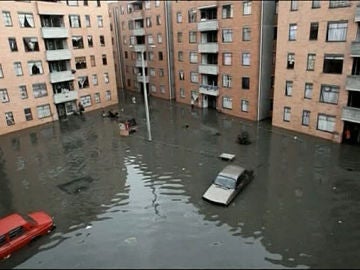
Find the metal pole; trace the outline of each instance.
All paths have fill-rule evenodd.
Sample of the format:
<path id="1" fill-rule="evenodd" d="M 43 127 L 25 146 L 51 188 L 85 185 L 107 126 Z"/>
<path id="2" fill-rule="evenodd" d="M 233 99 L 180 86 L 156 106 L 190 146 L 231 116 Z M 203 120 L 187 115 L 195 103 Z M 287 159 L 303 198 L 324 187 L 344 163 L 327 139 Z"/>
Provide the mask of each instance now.
<path id="1" fill-rule="evenodd" d="M 144 57 L 144 52 L 146 51 L 141 51 L 142 68 L 143 80 L 143 87 L 145 103 L 145 108 L 147 125 L 148 137 L 148 141 L 152 141 L 150 124 L 149 113 L 148 102 L 148 98 L 146 84 L 145 68 Z"/>

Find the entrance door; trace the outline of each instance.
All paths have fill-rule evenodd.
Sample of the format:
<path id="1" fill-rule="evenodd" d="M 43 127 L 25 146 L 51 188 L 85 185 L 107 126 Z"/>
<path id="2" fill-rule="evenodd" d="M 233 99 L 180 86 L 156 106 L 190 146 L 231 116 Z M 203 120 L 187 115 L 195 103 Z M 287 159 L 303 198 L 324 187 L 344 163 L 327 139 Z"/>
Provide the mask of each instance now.
<path id="1" fill-rule="evenodd" d="M 208 108 L 208 95 L 203 95 L 202 100 L 202 108 Z"/>
<path id="2" fill-rule="evenodd" d="M 60 119 L 66 119 L 67 116 L 65 108 L 65 104 L 63 103 L 58 104 L 56 105 L 57 111 L 59 118 Z"/>

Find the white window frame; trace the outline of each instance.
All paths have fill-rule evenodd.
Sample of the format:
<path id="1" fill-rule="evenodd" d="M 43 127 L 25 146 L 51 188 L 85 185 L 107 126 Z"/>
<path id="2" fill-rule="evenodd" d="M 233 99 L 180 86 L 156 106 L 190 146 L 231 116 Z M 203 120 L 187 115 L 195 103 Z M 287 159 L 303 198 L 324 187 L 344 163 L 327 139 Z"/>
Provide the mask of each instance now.
<path id="1" fill-rule="evenodd" d="M 223 65 L 227 66 L 231 66 L 232 64 L 232 53 L 226 52 L 224 53 L 223 54 Z"/>
<path id="2" fill-rule="evenodd" d="M 106 101 L 110 101 L 111 99 L 111 91 L 110 90 L 106 90 L 105 95 L 105 97 Z"/>
<path id="3" fill-rule="evenodd" d="M 316 54 L 310 53 L 309 55 L 308 53 L 307 60 L 307 70 L 310 71 L 314 71 L 315 67 Z"/>
<path id="4" fill-rule="evenodd" d="M 11 15 L 12 14 L 8 11 L 2 11 L 3 17 L 4 26 L 9 27 L 13 26 Z"/>
<path id="5" fill-rule="evenodd" d="M 310 116 L 311 112 L 307 110 L 303 110 L 302 117 L 302 125 L 305 126 L 309 126 L 310 122 Z"/>
<path id="6" fill-rule="evenodd" d="M 91 95 L 83 95 L 85 96 L 81 96 L 80 99 L 81 104 L 85 107 L 88 107 L 92 105 Z"/>
<path id="7" fill-rule="evenodd" d="M 19 12 L 18 15 L 19 23 L 21 28 L 25 28 L 28 27 L 33 28 L 35 27 L 33 14 L 31 13 L 23 13 Z M 25 26 L 25 22 L 27 22 L 29 26 Z"/>
<path id="8" fill-rule="evenodd" d="M 191 53 L 190 51 L 190 63 L 198 63 L 198 53 L 196 51 L 192 51 Z"/>
<path id="9" fill-rule="evenodd" d="M 180 88 L 180 96 L 181 98 L 185 98 L 185 89 L 184 88 Z"/>
<path id="10" fill-rule="evenodd" d="M 250 41 L 251 39 L 251 28 L 246 26 L 247 27 L 243 27 L 242 34 L 243 32 L 242 40 L 245 41 Z"/>
<path id="11" fill-rule="evenodd" d="M 334 42 L 345 41 L 346 41 L 347 32 L 348 26 L 348 22 L 346 21 L 338 21 L 336 22 L 328 22 L 327 28 L 326 41 Z"/>
<path id="12" fill-rule="evenodd" d="M 222 6 L 222 18 L 224 19 L 233 18 L 233 5 L 231 4 L 227 4 Z"/>
<path id="13" fill-rule="evenodd" d="M 297 28 L 297 24 L 290 24 L 289 27 L 289 38 L 288 36 L 289 41 L 296 41 Z"/>
<path id="14" fill-rule="evenodd" d="M 324 114 L 318 114 L 317 125 L 317 129 L 323 131 L 327 132 L 331 132 L 331 133 L 335 131 L 336 118 L 337 117 Z"/>
<path id="15" fill-rule="evenodd" d="M 16 76 L 23 76 L 23 72 L 21 62 L 14 62 L 14 68 Z"/>
<path id="16" fill-rule="evenodd" d="M 283 121 L 288 122 L 290 122 L 291 116 L 291 108 L 289 107 L 284 107 L 283 117 Z"/>
<path id="17" fill-rule="evenodd" d="M 10 101 L 9 98 L 8 93 L 6 88 L 2 88 L 1 90 L 0 88 L 0 98 L 2 103 L 8 103 Z"/>
<path id="18" fill-rule="evenodd" d="M 232 109 L 232 98 L 228 96 L 223 96 L 222 101 L 222 107 L 226 109 Z"/>
<path id="19" fill-rule="evenodd" d="M 311 99 L 312 97 L 313 88 L 313 84 L 311 83 L 305 83 L 304 98 L 307 99 Z"/>
<path id="20" fill-rule="evenodd" d="M 243 15 L 251 15 L 252 1 L 244 1 L 243 4 Z"/>
<path id="21" fill-rule="evenodd" d="M 192 83 L 198 83 L 199 79 L 198 76 L 198 72 L 195 72 L 191 71 L 190 74 L 190 79 Z"/>
<path id="22" fill-rule="evenodd" d="M 101 103 L 100 94 L 99 92 L 95 93 L 94 94 L 94 102 L 97 103 Z"/>
<path id="23" fill-rule="evenodd" d="M 94 86 L 98 85 L 98 79 L 97 74 L 92 74 L 92 82 Z"/>
<path id="24" fill-rule="evenodd" d="M 43 97 L 48 96 L 47 86 L 46 83 L 34 83 L 33 85 L 32 83 L 32 88 L 33 94 L 35 98 L 39 98 Z"/>
<path id="25" fill-rule="evenodd" d="M 0 78 L 4 78 L 3 69 L 2 70 L 2 66 L 0 63 Z"/>
<path id="26" fill-rule="evenodd" d="M 46 117 L 50 117 L 51 115 L 51 111 L 50 104 L 46 104 L 38 106 L 37 107 L 37 115 L 39 119 L 46 118 Z"/>
<path id="27" fill-rule="evenodd" d="M 70 28 L 80 28 L 81 26 L 81 20 L 79 15 L 72 14 L 70 15 L 69 16 Z"/>
<path id="28" fill-rule="evenodd" d="M 285 96 L 292 96 L 293 85 L 293 81 L 286 81 L 285 88 Z"/>
<path id="29" fill-rule="evenodd" d="M 223 74 L 223 87 L 227 88 L 231 88 L 232 86 L 232 76 L 228 74 Z"/>
<path id="30" fill-rule="evenodd" d="M 103 26 L 103 16 L 102 15 L 98 15 L 97 18 L 97 20 L 98 28 L 102 28 Z"/>
<path id="31" fill-rule="evenodd" d="M 338 104 L 339 94 L 340 90 L 339 86 L 333 85 L 321 85 L 320 96 L 320 100 L 318 100 L 322 103 L 337 104 Z"/>
<path id="32" fill-rule="evenodd" d="M 45 73 L 43 71 L 42 62 L 40 61 L 28 61 L 28 67 L 30 76 L 31 75 L 37 75 Z M 39 73 L 34 74 L 33 72 L 33 68 L 34 66 L 38 69 Z"/>
<path id="33" fill-rule="evenodd" d="M 231 29 L 222 29 L 222 42 L 225 43 L 229 43 L 233 42 L 233 30 Z"/>
<path id="34" fill-rule="evenodd" d="M 248 112 L 249 108 L 249 101 L 247 100 L 242 99 L 241 102 L 241 111 L 244 112 Z"/>
<path id="35" fill-rule="evenodd" d="M 182 23 L 182 13 L 181 12 L 177 12 L 176 15 L 177 24 L 178 23 Z"/>
<path id="36" fill-rule="evenodd" d="M 110 80 L 109 78 L 109 74 L 110 73 L 106 72 L 103 74 L 104 78 L 104 83 L 107 84 L 108 84 Z"/>
<path id="37" fill-rule="evenodd" d="M 242 53 L 242 65 L 245 66 L 250 66 L 251 57 L 250 53 Z"/>

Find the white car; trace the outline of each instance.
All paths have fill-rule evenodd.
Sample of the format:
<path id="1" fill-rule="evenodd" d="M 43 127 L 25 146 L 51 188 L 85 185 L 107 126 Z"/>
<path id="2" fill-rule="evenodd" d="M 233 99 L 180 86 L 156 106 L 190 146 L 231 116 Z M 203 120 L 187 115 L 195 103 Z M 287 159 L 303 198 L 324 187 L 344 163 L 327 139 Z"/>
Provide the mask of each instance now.
<path id="1" fill-rule="evenodd" d="M 204 200 L 205 199 L 212 202 L 225 205 L 227 206 L 235 197 L 253 178 L 253 171 L 245 169 L 243 167 L 236 165 L 227 165 L 217 176 L 213 183 L 202 196 Z"/>

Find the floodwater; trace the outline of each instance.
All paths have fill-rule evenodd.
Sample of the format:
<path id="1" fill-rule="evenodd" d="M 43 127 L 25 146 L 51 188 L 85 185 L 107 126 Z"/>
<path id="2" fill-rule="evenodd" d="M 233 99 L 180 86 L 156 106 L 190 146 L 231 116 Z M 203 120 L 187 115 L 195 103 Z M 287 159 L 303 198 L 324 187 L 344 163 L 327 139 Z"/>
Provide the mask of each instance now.
<path id="1" fill-rule="evenodd" d="M 186 105 L 150 98 L 150 111 L 152 142 L 148 141 L 143 100 L 138 95 L 135 104 L 131 103 L 131 94 L 124 93 L 125 101 L 113 107 L 124 119 L 134 117 L 140 129 L 128 137 L 120 137 L 118 122 L 101 116 L 101 111 L 87 112 L 82 116 L 72 116 L 66 121 L 57 122 L 0 137 L 0 216 L 15 212 L 24 213 L 41 209 L 53 216 L 57 225 L 57 230 L 15 253 L 8 259 L 0 263 L 0 268 L 157 268 L 359 268 L 360 242 L 360 147 L 339 144 L 271 127 L 268 121 L 255 123 L 220 114 L 213 110 L 192 109 Z M 255 178 L 228 207 L 217 206 L 202 200 L 202 195 L 222 168 L 229 163 L 240 164 L 255 171 Z M 249 132 L 252 143 L 248 145 L 236 144 L 236 137 L 243 131 Z M 223 152 L 237 155 L 233 161 L 223 161 L 218 156 Z"/>

